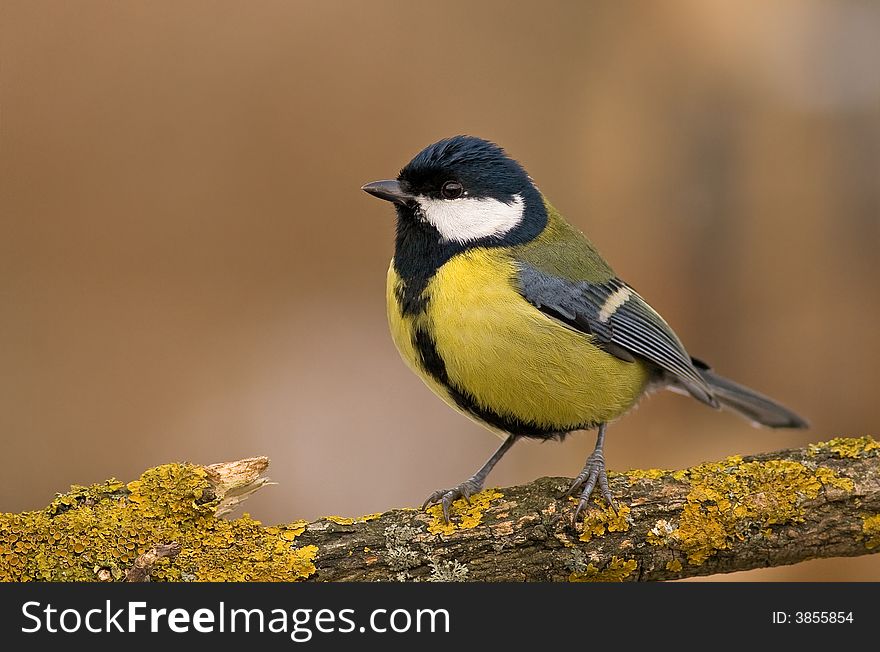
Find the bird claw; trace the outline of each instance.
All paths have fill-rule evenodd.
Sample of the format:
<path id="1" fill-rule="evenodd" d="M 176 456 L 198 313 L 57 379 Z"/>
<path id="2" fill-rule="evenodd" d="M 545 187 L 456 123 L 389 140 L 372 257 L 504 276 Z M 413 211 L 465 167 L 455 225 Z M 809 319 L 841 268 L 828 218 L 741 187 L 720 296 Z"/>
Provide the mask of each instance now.
<path id="1" fill-rule="evenodd" d="M 596 450 L 589 456 L 581 473 L 576 477 L 564 496 L 571 496 L 581 487 L 578 504 L 572 519 L 572 525 L 576 523 L 579 516 L 586 506 L 597 484 L 603 497 L 615 513 L 618 514 L 618 508 L 608 486 L 607 474 L 605 466 L 604 456 L 600 450 Z"/>
<path id="2" fill-rule="evenodd" d="M 422 506 L 423 510 L 437 503 L 441 504 L 444 518 L 447 525 L 450 521 L 449 512 L 453 502 L 459 498 L 463 498 L 470 505 L 470 498 L 481 490 L 482 486 L 472 478 L 470 479 L 453 488 L 438 490 L 431 494 L 425 501 Z"/>

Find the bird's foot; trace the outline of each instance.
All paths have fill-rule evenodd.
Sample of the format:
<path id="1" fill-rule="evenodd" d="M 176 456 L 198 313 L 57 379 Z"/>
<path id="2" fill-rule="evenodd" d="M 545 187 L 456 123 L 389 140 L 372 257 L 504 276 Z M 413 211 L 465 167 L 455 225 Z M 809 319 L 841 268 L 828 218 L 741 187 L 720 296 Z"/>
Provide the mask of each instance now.
<path id="1" fill-rule="evenodd" d="M 585 507 L 597 484 L 605 500 L 617 514 L 617 506 L 609 489 L 604 457 L 602 449 L 596 449 L 588 458 L 583 469 L 570 486 L 565 496 L 571 496 L 581 487 L 578 505 L 573 516 L 572 522 L 576 523 L 579 515 Z"/>
<path id="2" fill-rule="evenodd" d="M 459 498 L 464 498 L 469 504 L 471 496 L 480 492 L 483 486 L 482 482 L 473 477 L 453 488 L 439 490 L 430 495 L 423 504 L 422 508 L 423 510 L 432 505 L 439 503 L 442 507 L 444 519 L 447 524 L 450 522 L 449 514 L 449 510 L 453 502 Z"/>

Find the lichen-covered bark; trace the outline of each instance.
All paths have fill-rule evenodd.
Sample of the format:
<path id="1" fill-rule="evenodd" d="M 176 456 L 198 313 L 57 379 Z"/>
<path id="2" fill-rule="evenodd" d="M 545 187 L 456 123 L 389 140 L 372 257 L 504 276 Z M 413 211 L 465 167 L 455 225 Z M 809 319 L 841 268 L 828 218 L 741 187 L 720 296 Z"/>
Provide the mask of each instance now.
<path id="1" fill-rule="evenodd" d="M 597 499 L 581 522 L 571 525 L 574 501 L 560 497 L 569 480 L 546 477 L 524 486 L 488 490 L 454 506 L 452 524 L 445 524 L 438 506 L 425 511 L 406 509 L 354 518 L 331 517 L 267 527 L 247 516 L 229 520 L 219 517 L 267 481 L 260 476 L 268 462 L 264 457 L 208 467 L 174 463 L 148 470 L 139 480 L 126 484 L 113 480 L 90 487 L 75 487 L 40 512 L 0 515 L 0 580 L 113 580 L 149 578 L 172 581 L 225 580 L 388 581 L 626 581 L 671 579 L 794 563 L 813 558 L 868 554 L 880 550 L 880 444 L 868 438 L 834 440 L 800 449 L 743 458 L 733 457 L 680 471 L 637 470 L 610 476 L 610 485 L 621 506 L 617 514 Z M 158 556 L 154 552 L 173 543 L 176 555 Z"/>

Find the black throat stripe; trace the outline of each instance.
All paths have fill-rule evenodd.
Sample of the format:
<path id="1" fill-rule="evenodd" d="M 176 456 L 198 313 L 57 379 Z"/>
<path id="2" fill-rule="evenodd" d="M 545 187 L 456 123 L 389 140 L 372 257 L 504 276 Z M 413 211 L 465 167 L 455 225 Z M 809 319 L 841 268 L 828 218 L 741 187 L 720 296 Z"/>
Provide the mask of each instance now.
<path id="1" fill-rule="evenodd" d="M 423 368 L 432 378 L 445 387 L 459 407 L 493 427 L 517 437 L 523 437 L 539 439 L 563 438 L 571 430 L 583 429 L 590 426 L 582 426 L 561 431 L 546 428 L 511 417 L 502 415 L 479 405 L 473 395 L 456 387 L 450 381 L 444 361 L 437 350 L 435 342 L 427 332 L 420 327 L 416 327 L 413 336 L 413 343 L 419 355 Z"/>
<path id="2" fill-rule="evenodd" d="M 403 316 L 414 316 L 424 312 L 427 304 L 426 288 L 438 269 L 458 253 L 464 250 L 462 245 L 453 243 L 441 244 L 439 234 L 434 227 L 413 217 L 398 219 L 397 237 L 394 260 L 395 270 L 400 280 L 400 284 L 396 290 L 396 297 Z"/>

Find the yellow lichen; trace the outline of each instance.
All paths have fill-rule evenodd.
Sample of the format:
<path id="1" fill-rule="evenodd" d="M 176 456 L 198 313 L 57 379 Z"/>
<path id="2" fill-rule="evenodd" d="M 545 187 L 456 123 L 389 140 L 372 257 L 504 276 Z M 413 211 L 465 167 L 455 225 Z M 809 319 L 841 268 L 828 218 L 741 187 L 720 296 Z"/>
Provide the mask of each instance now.
<path id="1" fill-rule="evenodd" d="M 58 496 L 45 510 L 18 514 L 0 514 L 0 581 L 96 581 L 104 578 L 121 579 L 137 557 L 156 545 L 177 542 L 182 547 L 179 556 L 160 559 L 150 571 L 151 580 L 205 580 L 228 581 L 251 580 L 301 580 L 315 573 L 316 546 L 295 547 L 290 541 L 305 530 L 305 521 L 284 526 L 264 527 L 246 514 L 234 520 L 219 519 L 213 514 L 217 500 L 203 468 L 188 464 L 168 464 L 148 470 L 138 480 L 125 485 L 115 480 L 90 487 L 73 487 L 71 492 Z"/>
<path id="2" fill-rule="evenodd" d="M 834 453 L 841 458 L 855 458 L 862 457 L 867 453 L 874 451 L 880 451 L 880 444 L 868 435 L 860 438 L 849 438 L 843 437 L 835 438 L 826 442 L 821 442 L 809 445 L 808 450 L 810 455 L 814 456 L 824 451 L 829 451 Z M 873 453 L 874 456 L 879 453 Z"/>
<path id="3" fill-rule="evenodd" d="M 350 525 L 365 522 L 379 518 L 382 514 L 380 513 L 372 513 L 364 516 L 352 518 L 333 515 L 325 517 L 325 519 L 334 523 L 341 525 Z"/>
<path id="4" fill-rule="evenodd" d="M 577 546 L 565 533 L 561 532 L 554 533 L 554 537 L 567 548 L 572 548 Z"/>
<path id="5" fill-rule="evenodd" d="M 720 550 L 729 549 L 735 540 L 744 540 L 757 532 L 766 537 L 769 526 L 802 521 L 802 501 L 815 498 L 824 487 L 829 486 L 845 491 L 852 491 L 852 480 L 838 476 L 830 469 L 819 467 L 814 470 L 799 462 L 778 460 L 744 462 L 738 457 L 731 457 L 720 463 L 708 463 L 690 469 L 681 477 L 690 484 L 690 491 L 676 527 L 668 537 L 686 553 L 689 565 L 700 565 Z"/>
<path id="6" fill-rule="evenodd" d="M 292 541 L 304 532 L 305 532 L 308 522 L 304 520 L 299 520 L 288 524 L 266 528 L 267 532 L 274 534 L 280 534 L 281 537 L 288 541 Z"/>
<path id="7" fill-rule="evenodd" d="M 438 504 L 431 507 L 426 511 L 433 518 L 428 527 L 428 531 L 434 534 L 451 534 L 457 530 L 474 528 L 482 522 L 484 512 L 489 507 L 492 500 L 502 497 L 501 493 L 493 489 L 483 491 L 470 497 L 470 503 L 461 498 L 453 502 L 450 517 L 452 522 L 446 523 L 443 516 L 442 506 Z M 458 523 L 453 519 L 458 516 Z"/>
<path id="8" fill-rule="evenodd" d="M 852 491 L 854 488 L 854 483 L 850 478 L 838 476 L 833 470 L 826 467 L 819 466 L 815 470 L 816 476 L 823 486 L 836 488 L 845 491 Z"/>
<path id="9" fill-rule="evenodd" d="M 865 547 L 870 550 L 872 550 L 880 545 L 880 515 L 874 515 L 863 518 L 863 537 L 865 540 Z"/>
<path id="10" fill-rule="evenodd" d="M 665 566 L 667 570 L 674 572 L 678 572 L 682 570 L 682 564 L 678 559 L 674 559 L 668 562 L 667 562 Z"/>
<path id="11" fill-rule="evenodd" d="M 626 505 L 620 505 L 617 512 L 610 506 L 602 506 L 597 500 L 595 502 L 599 509 L 589 509 L 584 517 L 583 530 L 578 539 L 583 542 L 588 542 L 595 536 L 601 536 L 608 532 L 621 532 L 628 531 L 630 527 L 628 517 L 631 509 Z"/>
<path id="12" fill-rule="evenodd" d="M 585 571 L 581 572 L 572 572 L 568 578 L 570 582 L 623 582 L 638 569 L 638 562 L 634 559 L 622 559 L 612 555 L 611 560 L 606 567 L 600 570 L 592 563 L 588 564 Z"/>
<path id="13" fill-rule="evenodd" d="M 667 470 L 657 469 L 651 469 L 641 470 L 637 469 L 628 471 L 625 474 L 628 479 L 628 484 L 632 485 L 639 480 L 646 479 L 660 479 L 671 472 Z"/>

